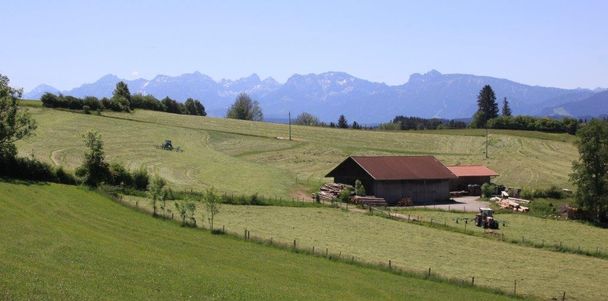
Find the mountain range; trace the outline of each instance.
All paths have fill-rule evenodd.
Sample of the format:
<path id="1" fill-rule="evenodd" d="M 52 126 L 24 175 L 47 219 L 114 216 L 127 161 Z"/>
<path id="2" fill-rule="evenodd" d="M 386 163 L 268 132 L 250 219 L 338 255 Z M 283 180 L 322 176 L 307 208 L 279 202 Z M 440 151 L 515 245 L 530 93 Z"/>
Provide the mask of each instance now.
<path id="1" fill-rule="evenodd" d="M 189 73 L 176 76 L 159 75 L 150 80 L 145 79 L 125 80 L 132 93 L 150 94 L 160 99 L 166 96 L 182 101 L 190 97 L 201 100 L 211 116 L 224 116 L 227 109 L 239 93 L 247 93 L 259 102 L 266 118 L 285 118 L 290 111 L 294 116 L 301 112 L 310 112 L 326 122 L 336 120 L 340 114 L 344 114 L 348 120 L 369 123 L 385 122 L 398 115 L 445 118 L 466 118 L 472 116 L 476 109 L 476 96 L 485 84 L 491 85 L 497 95 L 497 101 L 501 106 L 503 98 L 507 98 L 514 114 L 557 116 L 596 116 L 608 114 L 608 91 L 584 89 L 566 89 L 526 85 L 505 79 L 465 74 L 443 74 L 435 70 L 422 74 L 416 73 L 411 75 L 408 81 L 400 85 L 389 85 L 358 78 L 343 72 L 327 72 L 319 74 L 295 74 L 282 84 L 271 78 L 261 79 L 255 74 L 235 80 L 224 79 L 217 81 L 199 72 Z M 78 97 L 90 96 L 109 97 L 120 78 L 109 74 L 92 83 L 85 84 L 70 90 L 62 91 L 47 85 L 40 85 L 23 96 L 28 99 L 38 99 L 46 92 L 61 93 Z"/>

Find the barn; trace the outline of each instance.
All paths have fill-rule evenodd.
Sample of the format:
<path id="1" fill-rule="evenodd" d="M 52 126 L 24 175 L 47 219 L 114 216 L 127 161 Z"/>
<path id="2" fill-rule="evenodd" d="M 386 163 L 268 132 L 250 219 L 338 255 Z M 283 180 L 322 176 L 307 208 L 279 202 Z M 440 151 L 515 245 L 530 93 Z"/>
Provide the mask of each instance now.
<path id="1" fill-rule="evenodd" d="M 361 181 L 365 188 L 367 194 L 383 198 L 390 204 L 396 204 L 404 199 L 408 199 L 417 204 L 427 204 L 449 200 L 449 189 L 450 181 L 457 178 L 449 169 L 433 156 L 350 156 L 325 176 L 333 177 L 335 183 L 339 183 L 353 185 L 357 179 Z"/>
<path id="2" fill-rule="evenodd" d="M 496 172 L 483 165 L 461 165 L 457 166 L 450 166 L 446 167 L 458 178 L 450 180 L 450 191 L 463 190 L 467 190 L 468 185 L 482 185 L 485 183 L 490 183 L 492 177 L 499 176 Z"/>

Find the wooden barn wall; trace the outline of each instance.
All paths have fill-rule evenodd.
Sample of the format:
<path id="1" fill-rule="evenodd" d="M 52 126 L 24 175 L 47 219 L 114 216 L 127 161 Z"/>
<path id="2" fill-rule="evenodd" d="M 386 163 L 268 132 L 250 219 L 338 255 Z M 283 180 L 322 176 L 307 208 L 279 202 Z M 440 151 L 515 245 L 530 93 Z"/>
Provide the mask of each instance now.
<path id="1" fill-rule="evenodd" d="M 422 180 L 418 181 L 376 181 L 374 185 L 375 196 L 384 198 L 388 203 L 393 204 L 398 203 L 403 197 L 409 197 L 415 204 L 430 204 L 437 202 L 445 201 L 449 199 L 449 180 Z"/>

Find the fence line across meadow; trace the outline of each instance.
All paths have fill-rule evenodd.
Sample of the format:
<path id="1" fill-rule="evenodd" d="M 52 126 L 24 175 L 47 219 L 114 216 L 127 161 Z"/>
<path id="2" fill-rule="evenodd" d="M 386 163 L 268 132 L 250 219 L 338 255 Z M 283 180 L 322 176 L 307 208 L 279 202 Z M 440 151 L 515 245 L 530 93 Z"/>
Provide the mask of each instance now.
<path id="1" fill-rule="evenodd" d="M 482 277 L 471 275 L 464 276 L 463 278 L 443 276 L 431 267 L 423 270 L 407 267 L 407 264 L 388 259 L 383 262 L 374 262 L 362 259 L 339 251 L 331 250 L 328 247 L 320 248 L 313 245 L 303 245 L 296 238 L 292 241 L 281 241 L 271 236 L 265 237 L 258 235 L 253 235 L 250 229 L 244 228 L 243 231 L 231 231 L 222 224 L 222 228 L 213 229 L 213 233 L 232 236 L 232 237 L 268 246 L 303 254 L 325 258 L 325 259 L 370 268 L 377 269 L 395 274 L 412 277 L 464 286 L 480 288 L 491 292 L 518 297 L 524 297 L 529 294 L 521 294 L 522 288 L 525 287 L 525 279 L 521 278 L 517 279 L 510 279 L 486 277 Z M 552 300 L 566 300 L 573 299 L 572 295 L 566 293 L 566 291 L 557 292 Z M 207 228 L 201 227 L 203 229 L 210 230 Z"/>
<path id="2" fill-rule="evenodd" d="M 243 231 L 231 231 L 224 225 L 220 228 L 215 228 L 209 232 L 218 235 L 225 235 L 236 239 L 243 240 L 293 252 L 306 255 L 320 257 L 330 260 L 362 267 L 376 269 L 394 274 L 461 286 L 478 288 L 489 292 L 518 297 L 524 297 L 529 294 L 521 294 L 522 287 L 525 287 L 525 279 L 506 279 L 486 277 L 481 277 L 474 275 L 468 275 L 461 278 L 444 276 L 431 267 L 423 270 L 417 270 L 407 266 L 407 264 L 388 259 L 383 262 L 365 260 L 349 254 L 339 251 L 331 250 L 327 247 L 323 248 L 319 248 L 313 245 L 302 245 L 297 238 L 292 241 L 283 241 L 275 239 L 271 236 L 265 237 L 258 235 L 252 235 L 251 229 L 243 228 Z M 120 195 L 110 193 L 106 193 L 111 199 L 120 204 L 143 213 L 150 213 L 145 209 L 123 199 Z M 577 300 L 571 294 L 567 294 L 566 291 L 557 292 L 553 300 Z M 171 222 L 179 223 L 173 216 L 157 216 Z M 209 231 L 210 229 L 202 225 L 192 227 L 200 230 Z M 386 214 L 383 210 L 372 208 L 369 212 L 382 212 Z M 417 222 L 413 220 L 409 222 Z"/>
<path id="3" fill-rule="evenodd" d="M 524 235 L 515 237 L 502 233 L 487 231 L 482 232 L 468 229 L 475 226 L 471 219 L 437 218 L 421 216 L 414 214 L 398 214 L 393 213 L 391 210 L 369 207 L 370 214 L 376 214 L 375 212 L 381 216 L 392 219 L 427 226 L 441 228 L 445 230 L 451 231 L 473 236 L 483 237 L 520 245 L 566 253 L 570 253 L 575 254 L 599 258 L 608 259 L 608 250 L 598 246 L 594 248 L 583 248 L 578 244 L 561 240 L 551 243 L 545 240 L 535 240 L 525 237 Z M 460 227 L 454 225 L 463 225 Z M 448 220 L 452 222 L 448 224 Z"/>

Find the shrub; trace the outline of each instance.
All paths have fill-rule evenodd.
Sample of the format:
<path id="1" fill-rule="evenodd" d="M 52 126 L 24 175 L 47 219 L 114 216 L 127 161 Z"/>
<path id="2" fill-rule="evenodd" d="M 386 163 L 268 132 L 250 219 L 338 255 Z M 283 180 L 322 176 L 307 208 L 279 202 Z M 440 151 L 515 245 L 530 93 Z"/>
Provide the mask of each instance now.
<path id="1" fill-rule="evenodd" d="M 485 198 L 491 198 L 495 191 L 495 185 L 490 183 L 484 183 L 481 187 L 482 196 Z"/>
<path id="2" fill-rule="evenodd" d="M 72 185 L 77 184 L 77 180 L 75 176 L 74 175 L 67 172 L 61 167 L 56 167 L 54 171 L 55 176 L 56 180 L 60 183 Z"/>
<path id="3" fill-rule="evenodd" d="M 86 105 L 84 105 L 83 108 L 83 112 L 86 114 L 90 114 L 90 108 L 91 110 L 90 106 Z"/>
<path id="4" fill-rule="evenodd" d="M 338 197 L 339 201 L 343 203 L 349 203 L 351 200 L 352 191 L 348 188 L 346 188 L 341 191 Z"/>
<path id="5" fill-rule="evenodd" d="M 148 173 L 146 169 L 142 168 L 140 168 L 132 173 L 132 187 L 138 190 L 146 190 L 149 184 L 150 180 L 149 174 Z"/>
<path id="6" fill-rule="evenodd" d="M 76 184 L 77 182 L 74 176 L 68 173 L 61 167 L 54 168 L 50 165 L 32 158 L 6 157 L 0 157 L 0 176 L 22 180 L 37 181 L 43 181 L 67 184 Z"/>
<path id="7" fill-rule="evenodd" d="M 133 184 L 133 178 L 131 174 L 121 165 L 117 163 L 114 163 L 110 165 L 111 182 L 113 185 L 128 186 L 132 186 Z"/>
<path id="8" fill-rule="evenodd" d="M 551 186 L 550 188 L 546 189 L 542 189 L 524 190 L 521 194 L 522 197 L 526 199 L 544 198 L 557 199 L 561 199 L 565 198 L 565 194 L 564 193 L 561 189 L 556 186 Z"/>
<path id="9" fill-rule="evenodd" d="M 361 181 L 357 179 L 355 182 L 355 194 L 358 196 L 362 196 L 366 195 L 365 187 L 363 185 Z"/>

